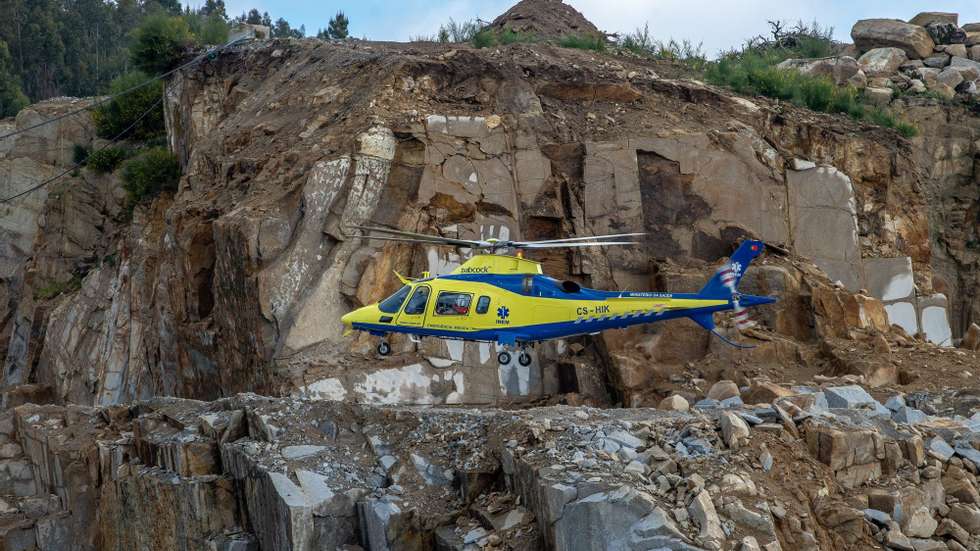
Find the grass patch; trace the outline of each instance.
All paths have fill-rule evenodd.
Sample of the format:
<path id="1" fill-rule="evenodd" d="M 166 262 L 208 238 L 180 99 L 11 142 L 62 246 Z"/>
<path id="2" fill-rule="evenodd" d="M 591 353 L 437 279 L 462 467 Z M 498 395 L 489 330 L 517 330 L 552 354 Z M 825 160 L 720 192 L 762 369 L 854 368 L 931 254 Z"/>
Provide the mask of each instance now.
<path id="1" fill-rule="evenodd" d="M 667 60 L 683 63 L 699 71 L 703 70 L 707 63 L 707 57 L 704 52 L 702 43 L 695 44 L 687 39 L 679 41 L 672 38 L 665 42 L 653 38 L 650 32 L 649 25 L 647 24 L 626 35 L 618 40 L 617 47 L 621 50 L 628 51 L 640 56 L 656 59 Z"/>
<path id="2" fill-rule="evenodd" d="M 597 52 L 604 52 L 606 49 L 606 41 L 604 37 L 596 35 L 587 34 L 585 35 L 566 35 L 559 40 L 559 46 L 566 48 L 589 50 Z"/>
<path id="3" fill-rule="evenodd" d="M 164 147 L 155 147 L 145 151 L 138 156 L 125 162 L 122 167 L 123 187 L 127 193 L 128 203 L 130 208 L 143 201 L 155 197 L 163 191 L 176 191 L 180 176 L 180 168 L 177 157 Z"/>
<path id="4" fill-rule="evenodd" d="M 497 35 L 498 42 L 502 45 L 506 45 L 518 43 L 532 43 L 537 41 L 537 38 L 533 34 L 516 32 L 510 29 L 506 29 Z"/>
<path id="5" fill-rule="evenodd" d="M 35 300 L 49 300 L 63 294 L 76 292 L 81 288 L 82 282 L 81 278 L 76 275 L 64 282 L 54 281 L 49 281 L 39 288 L 34 289 L 33 296 Z"/>
<path id="6" fill-rule="evenodd" d="M 440 26 L 435 41 L 442 43 L 459 43 L 472 42 L 478 33 L 486 29 L 486 25 L 478 20 L 473 20 L 460 22 L 450 19 L 448 23 Z"/>
<path id="7" fill-rule="evenodd" d="M 114 171 L 129 155 L 129 151 L 121 147 L 107 147 L 94 152 L 87 158 L 86 165 L 89 168 L 99 173 L 108 173 Z"/>
<path id="8" fill-rule="evenodd" d="M 503 46 L 519 43 L 530 43 L 537 42 L 537 37 L 531 34 L 525 33 L 521 33 L 508 29 L 498 32 L 485 27 L 474 34 L 470 41 L 473 47 L 478 48 L 486 48 L 500 45 Z"/>
<path id="9" fill-rule="evenodd" d="M 795 55 L 786 55 L 785 51 L 774 48 L 759 48 L 747 47 L 744 51 L 723 55 L 717 62 L 708 63 L 705 70 L 705 79 L 710 83 L 729 88 L 741 94 L 763 96 L 788 102 L 820 112 L 847 114 L 857 120 L 862 120 L 876 125 L 895 129 L 904 137 L 916 136 L 919 130 L 913 125 L 900 120 L 890 111 L 870 105 L 856 88 L 849 86 L 838 86 L 828 77 L 804 75 L 793 69 L 779 69 L 776 64 Z M 812 37 L 799 44 L 815 51 L 824 51 L 812 43 Z"/>

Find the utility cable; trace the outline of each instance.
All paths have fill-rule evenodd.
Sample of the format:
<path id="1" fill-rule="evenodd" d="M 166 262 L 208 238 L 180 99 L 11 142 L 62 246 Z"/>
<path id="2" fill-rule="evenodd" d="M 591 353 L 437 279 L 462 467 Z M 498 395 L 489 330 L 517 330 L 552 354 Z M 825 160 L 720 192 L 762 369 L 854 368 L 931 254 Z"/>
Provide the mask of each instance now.
<path id="1" fill-rule="evenodd" d="M 58 116 L 4 135 L 0 135 L 0 140 L 15 136 L 48 124 L 70 117 L 112 101 L 116 98 L 144 87 L 152 83 L 163 79 L 185 68 L 192 66 L 207 57 L 212 57 L 221 51 L 245 39 L 241 38 L 205 52 L 190 61 L 160 75 L 151 78 L 139 84 L 117 93 L 103 98 L 85 107 L 64 113 Z M 92 154 L 85 159 L 53 177 L 14 195 L 0 199 L 0 204 L 4 204 L 35 191 L 72 172 L 84 166 Z M 118 142 L 125 134 L 131 130 L 144 118 L 157 107 L 162 104 L 163 98 L 161 97 L 146 111 L 108 143 L 92 153 L 94 154 L 101 151 Z"/>
<path id="2" fill-rule="evenodd" d="M 104 145 L 96 150 L 81 161 L 75 164 L 59 174 L 41 182 L 38 184 L 14 195 L 0 199 L 0 204 L 4 204 L 35 191 L 84 166 L 91 157 L 93 155 L 104 150 L 120 141 L 122 137 L 130 131 L 150 113 L 162 104 L 164 98 L 160 98 L 148 109 L 144 112 L 126 128 Z"/>
<path id="3" fill-rule="evenodd" d="M 115 94 L 100 99 L 85 107 L 70 111 L 27 127 L 0 136 L 1 140 L 21 134 L 53 122 L 61 120 L 85 111 L 91 110 L 104 104 L 112 101 L 121 96 L 142 88 L 157 81 L 161 80 L 185 68 L 192 66 L 207 57 L 212 56 L 244 39 L 238 39 L 223 46 L 211 49 L 201 54 L 190 61 L 166 72 L 162 74 L 152 77 L 141 83 L 133 86 Z"/>

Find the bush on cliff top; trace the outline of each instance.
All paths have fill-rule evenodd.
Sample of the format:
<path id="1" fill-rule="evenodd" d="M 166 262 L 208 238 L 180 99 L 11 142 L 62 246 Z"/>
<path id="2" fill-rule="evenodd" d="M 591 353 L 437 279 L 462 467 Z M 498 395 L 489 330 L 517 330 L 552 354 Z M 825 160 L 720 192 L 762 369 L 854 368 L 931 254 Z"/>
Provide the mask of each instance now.
<path id="1" fill-rule="evenodd" d="M 145 151 L 138 156 L 125 162 L 122 168 L 123 186 L 127 193 L 129 206 L 132 207 L 146 199 L 152 198 L 165 191 L 176 191 L 180 176 L 180 167 L 176 156 L 164 147 L 155 147 Z"/>
<path id="2" fill-rule="evenodd" d="M 163 85 L 159 82 L 154 82 L 136 90 L 125 94 L 97 108 L 93 114 L 98 136 L 108 139 L 119 137 L 129 139 L 146 140 L 163 134 L 165 130 L 162 105 L 157 103 L 162 99 Z M 148 77 L 145 73 L 133 71 L 116 78 L 110 83 L 108 95 L 119 94 L 144 82 Z"/>
<path id="3" fill-rule="evenodd" d="M 643 28 L 637 28 L 634 32 L 624 35 L 618 42 L 618 47 L 641 56 L 683 63 L 698 71 L 703 70 L 707 62 L 707 58 L 701 43 L 696 44 L 686 39 L 679 41 L 672 38 L 665 42 L 654 39 L 650 32 L 649 25 L 645 24 Z"/>
<path id="4" fill-rule="evenodd" d="M 754 52 L 746 52 L 736 56 L 724 57 L 708 65 L 705 75 L 707 82 L 727 87 L 741 94 L 763 96 L 790 102 L 815 111 L 846 114 L 858 120 L 862 120 L 899 131 L 905 137 L 917 136 L 917 130 L 913 125 L 900 121 L 890 112 L 867 104 L 858 90 L 850 86 L 837 86 L 833 81 L 826 77 L 804 75 L 794 70 L 778 68 L 771 64 L 771 58 Z"/>
<path id="5" fill-rule="evenodd" d="M 562 37 L 559 41 L 560 46 L 566 48 L 589 50 L 598 52 L 602 52 L 606 50 L 606 41 L 605 37 L 597 35 L 585 34 L 583 35 L 569 35 Z"/>
<path id="6" fill-rule="evenodd" d="M 147 15 L 143 20 L 131 33 L 130 58 L 135 66 L 146 73 L 159 74 L 176 67 L 189 48 L 194 44 L 194 38 L 186 20 L 178 16 L 172 16 L 162 12 Z"/>

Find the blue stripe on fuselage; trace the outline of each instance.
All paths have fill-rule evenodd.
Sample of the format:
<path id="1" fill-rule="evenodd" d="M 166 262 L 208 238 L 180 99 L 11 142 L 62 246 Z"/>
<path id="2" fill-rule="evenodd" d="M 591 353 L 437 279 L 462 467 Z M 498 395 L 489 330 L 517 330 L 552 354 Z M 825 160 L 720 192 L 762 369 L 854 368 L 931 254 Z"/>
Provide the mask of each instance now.
<path id="1" fill-rule="evenodd" d="M 718 306 L 668 311 L 657 314 L 646 314 L 634 317 L 628 314 L 624 314 L 618 318 L 560 322 L 507 328 L 498 328 L 467 332 L 378 324 L 354 323 L 352 328 L 378 335 L 389 333 L 404 333 L 450 339 L 508 343 L 519 342 L 537 342 L 586 334 L 636 325 L 702 314 L 708 314 L 732 309 L 732 303 Z M 775 302 L 774 298 L 746 295 L 741 298 L 741 303 L 746 306 L 754 306 Z M 675 299 L 681 295 L 674 295 Z"/>
<path id="2" fill-rule="evenodd" d="M 569 300 L 605 300 L 611 298 L 664 298 L 691 299 L 704 298 L 696 294 L 688 294 L 652 292 L 606 291 L 582 287 L 579 292 L 567 292 L 563 290 L 561 281 L 542 275 L 532 275 L 532 284 L 529 292 L 525 290 L 524 281 L 528 275 L 524 274 L 505 275 L 497 274 L 457 274 L 437 276 L 441 279 L 481 283 L 491 285 L 516 294 L 523 296 Z"/>

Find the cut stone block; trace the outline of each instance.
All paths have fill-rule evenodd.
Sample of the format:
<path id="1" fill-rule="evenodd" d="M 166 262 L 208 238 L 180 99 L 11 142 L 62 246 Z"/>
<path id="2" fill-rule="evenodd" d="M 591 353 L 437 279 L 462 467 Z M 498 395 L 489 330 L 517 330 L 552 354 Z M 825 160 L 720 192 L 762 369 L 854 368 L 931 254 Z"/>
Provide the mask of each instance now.
<path id="1" fill-rule="evenodd" d="M 891 324 L 899 326 L 909 335 L 916 335 L 919 331 L 918 318 L 915 305 L 911 302 L 900 301 L 885 305 L 885 309 Z"/>
<path id="2" fill-rule="evenodd" d="M 948 316 L 948 301 L 944 294 L 937 294 L 927 297 L 918 297 L 918 307 L 920 314 L 920 326 L 928 341 L 934 344 L 945 347 L 952 347 L 952 333 Z"/>
<path id="3" fill-rule="evenodd" d="M 829 408 L 849 409 L 868 408 L 873 409 L 878 402 L 860 386 L 854 385 L 849 386 L 827 388 L 824 391 Z"/>
<path id="4" fill-rule="evenodd" d="M 899 257 L 895 258 L 881 258 L 867 259 L 863 261 L 867 288 L 873 297 L 886 301 L 906 299 L 914 295 L 914 283 L 912 263 L 910 257 Z"/>
<path id="5" fill-rule="evenodd" d="M 861 288 L 861 260 L 854 193 L 851 181 L 845 174 L 832 167 L 820 167 L 802 171 L 787 171 L 787 183 L 792 236 L 798 253 L 811 258 L 833 280 L 840 280 L 848 289 L 855 290 Z"/>

